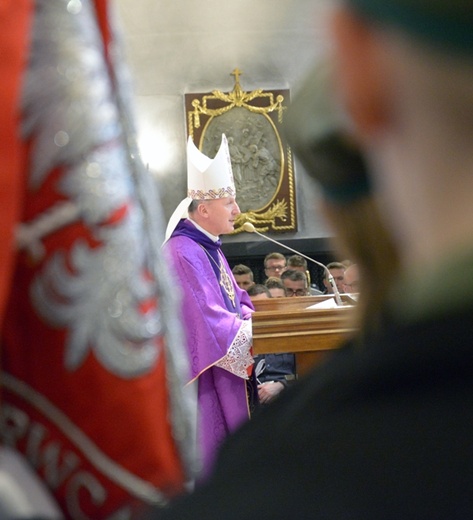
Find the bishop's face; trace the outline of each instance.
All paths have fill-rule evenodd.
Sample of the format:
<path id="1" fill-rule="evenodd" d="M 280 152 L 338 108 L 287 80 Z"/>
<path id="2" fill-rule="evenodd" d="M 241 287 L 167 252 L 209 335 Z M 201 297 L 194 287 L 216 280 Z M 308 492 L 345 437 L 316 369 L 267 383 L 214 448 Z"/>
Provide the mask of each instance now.
<path id="1" fill-rule="evenodd" d="M 235 220 L 240 213 L 239 207 L 234 197 L 227 197 L 225 198 L 205 201 L 205 205 L 207 210 L 207 216 L 205 224 L 205 229 L 209 232 L 217 236 L 233 232 Z"/>

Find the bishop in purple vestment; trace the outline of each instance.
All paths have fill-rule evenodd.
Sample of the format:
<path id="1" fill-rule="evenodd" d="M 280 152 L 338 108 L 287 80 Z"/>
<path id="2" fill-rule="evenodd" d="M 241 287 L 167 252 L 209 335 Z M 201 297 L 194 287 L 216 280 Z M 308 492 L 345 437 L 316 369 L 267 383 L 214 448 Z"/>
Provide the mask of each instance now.
<path id="1" fill-rule="evenodd" d="M 222 145 L 215 159 L 211 160 L 199 152 L 190 140 L 188 146 L 188 198 L 181 203 L 170 221 L 164 248 L 175 273 L 181 296 L 181 317 L 185 330 L 191 371 L 188 384 L 195 385 L 197 394 L 197 440 L 202 462 L 200 481 L 209 473 L 218 448 L 226 436 L 250 417 L 247 383 L 253 362 L 251 348 L 252 342 L 251 314 L 254 309 L 248 294 L 238 287 L 221 249 L 220 234 L 232 233 L 235 219 L 240 211 L 235 199 L 235 193 L 226 140 L 222 135 Z M 184 214 L 189 218 L 174 218 Z"/>

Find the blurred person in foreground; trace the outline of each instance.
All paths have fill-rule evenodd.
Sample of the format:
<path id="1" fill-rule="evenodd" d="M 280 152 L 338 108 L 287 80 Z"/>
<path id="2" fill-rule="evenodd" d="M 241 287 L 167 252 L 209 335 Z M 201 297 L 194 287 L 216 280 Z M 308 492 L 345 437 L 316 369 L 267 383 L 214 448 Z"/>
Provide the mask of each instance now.
<path id="1" fill-rule="evenodd" d="M 463 519 L 473 517 L 473 504 L 470 491 L 473 485 L 473 358 L 470 346 L 473 335 L 473 141 L 473 4 L 464 1 L 408 0 L 345 0 L 336 9 L 331 30 L 335 41 L 338 89 L 371 166 L 371 174 L 400 257 L 400 275 L 390 296 L 383 295 L 384 314 L 377 327 L 361 337 L 358 347 L 342 350 L 240 431 L 223 449 L 212 480 L 205 489 L 173 509 L 164 519 L 198 517 L 236 519 L 258 512 L 261 519 L 301 518 L 402 519 Z M 367 281 L 361 271 L 360 299 Z M 350 257 L 362 268 L 361 260 L 352 253 Z"/>

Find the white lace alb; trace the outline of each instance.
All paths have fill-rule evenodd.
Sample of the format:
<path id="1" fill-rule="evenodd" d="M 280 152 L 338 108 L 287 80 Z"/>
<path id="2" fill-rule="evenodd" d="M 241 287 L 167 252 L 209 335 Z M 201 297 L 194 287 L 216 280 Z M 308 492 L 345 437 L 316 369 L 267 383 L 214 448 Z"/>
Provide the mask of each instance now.
<path id="1" fill-rule="evenodd" d="M 251 320 L 244 320 L 227 353 L 215 366 L 219 367 L 228 371 L 235 375 L 244 379 L 248 379 L 248 374 L 246 369 L 253 364 L 253 358 L 250 351 L 252 344 L 252 325 Z"/>

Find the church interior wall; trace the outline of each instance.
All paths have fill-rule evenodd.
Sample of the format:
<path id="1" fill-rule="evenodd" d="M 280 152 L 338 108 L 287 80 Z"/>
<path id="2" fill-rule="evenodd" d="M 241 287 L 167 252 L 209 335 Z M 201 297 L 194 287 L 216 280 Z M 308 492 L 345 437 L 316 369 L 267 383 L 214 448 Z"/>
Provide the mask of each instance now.
<path id="1" fill-rule="evenodd" d="M 233 89 L 234 79 L 231 73 L 236 67 L 242 71 L 240 82 L 243 90 L 266 89 L 289 89 L 292 97 L 296 94 L 298 85 L 313 63 L 326 51 L 324 17 L 328 4 L 327 0 L 237 0 L 233 2 L 181 0 L 170 2 L 166 0 L 116 0 L 117 12 L 122 29 L 125 52 L 133 80 L 138 143 L 143 160 L 155 179 L 165 221 L 186 194 L 186 168 L 185 151 L 186 135 L 185 93 L 207 92 L 217 89 L 228 92 Z M 327 238 L 331 234 L 318 210 L 319 191 L 296 160 L 294 168 L 295 175 L 298 230 L 270 236 L 293 246 L 298 245 L 305 254 L 312 254 L 319 259 L 331 256 Z M 245 233 L 224 237 L 224 244 L 231 259 L 250 257 L 262 258 L 266 251 L 277 250 L 270 243 L 262 244 L 259 237 Z"/>

